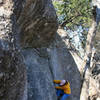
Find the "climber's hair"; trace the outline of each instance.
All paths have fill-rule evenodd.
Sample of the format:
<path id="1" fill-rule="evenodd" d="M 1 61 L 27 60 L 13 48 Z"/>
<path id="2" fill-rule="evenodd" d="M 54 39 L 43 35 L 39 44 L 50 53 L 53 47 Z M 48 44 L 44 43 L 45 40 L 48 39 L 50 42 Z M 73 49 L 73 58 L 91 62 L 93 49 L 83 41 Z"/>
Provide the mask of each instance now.
<path id="1" fill-rule="evenodd" d="M 66 84 L 68 84 L 68 81 L 66 79 Z"/>

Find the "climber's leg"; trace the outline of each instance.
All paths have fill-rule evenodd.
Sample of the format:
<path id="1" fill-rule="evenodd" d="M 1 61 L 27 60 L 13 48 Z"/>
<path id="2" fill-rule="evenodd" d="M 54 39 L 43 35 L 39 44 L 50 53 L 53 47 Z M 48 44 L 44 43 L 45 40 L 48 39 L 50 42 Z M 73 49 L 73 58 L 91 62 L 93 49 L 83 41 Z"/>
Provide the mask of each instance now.
<path id="1" fill-rule="evenodd" d="M 63 91 L 61 90 L 57 90 L 56 94 L 58 95 L 56 96 L 60 96 L 63 95 Z"/>
<path id="2" fill-rule="evenodd" d="M 69 94 L 64 94 L 61 99 L 62 100 L 67 100 L 67 99 L 69 96 Z"/>

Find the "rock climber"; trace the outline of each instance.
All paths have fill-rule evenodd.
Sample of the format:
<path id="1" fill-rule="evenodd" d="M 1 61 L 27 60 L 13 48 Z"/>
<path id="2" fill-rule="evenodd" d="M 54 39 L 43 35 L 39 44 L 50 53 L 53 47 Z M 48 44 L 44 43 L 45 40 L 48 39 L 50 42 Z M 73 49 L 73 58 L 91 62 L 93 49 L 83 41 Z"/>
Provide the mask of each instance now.
<path id="1" fill-rule="evenodd" d="M 61 99 L 59 100 L 65 100 L 70 96 L 71 92 L 70 83 L 68 81 L 64 80 L 54 80 L 53 82 L 59 85 L 60 86 L 57 86 L 55 87 L 57 91 L 56 93 L 58 97 L 58 100 L 61 96 Z"/>

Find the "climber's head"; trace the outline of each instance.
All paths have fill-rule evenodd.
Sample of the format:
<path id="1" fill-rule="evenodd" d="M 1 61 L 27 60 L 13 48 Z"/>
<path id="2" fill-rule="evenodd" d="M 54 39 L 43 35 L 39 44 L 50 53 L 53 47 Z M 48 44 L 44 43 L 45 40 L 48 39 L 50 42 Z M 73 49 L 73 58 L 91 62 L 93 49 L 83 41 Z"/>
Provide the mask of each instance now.
<path id="1" fill-rule="evenodd" d="M 61 84 L 61 86 L 65 84 L 66 82 L 66 80 L 61 80 L 60 86 Z"/>

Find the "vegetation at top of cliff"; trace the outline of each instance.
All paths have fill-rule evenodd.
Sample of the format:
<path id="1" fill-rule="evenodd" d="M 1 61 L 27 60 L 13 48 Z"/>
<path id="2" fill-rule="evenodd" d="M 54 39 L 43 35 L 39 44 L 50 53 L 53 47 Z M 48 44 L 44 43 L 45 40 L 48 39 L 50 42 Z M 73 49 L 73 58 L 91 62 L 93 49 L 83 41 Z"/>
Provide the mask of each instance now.
<path id="1" fill-rule="evenodd" d="M 59 1 L 53 1 L 53 3 L 56 9 L 58 17 L 59 23 L 62 27 L 66 27 L 65 26 L 68 28 L 72 28 L 71 29 L 75 26 L 80 26 L 80 25 L 84 27 L 89 27 L 91 23 L 91 19 L 92 13 L 91 14 L 92 10 L 91 7 L 92 7 L 90 3 L 91 3 L 91 0 L 61 0 Z"/>
<path id="2" fill-rule="evenodd" d="M 79 51 L 81 53 L 79 53 L 81 56 L 84 55 L 85 46 L 86 44 L 86 40 L 89 28 L 91 26 L 92 22 L 92 16 L 93 18 L 92 9 L 92 1 L 90 0 L 54 0 L 53 3 L 56 10 L 58 16 L 59 26 L 60 26 L 65 29 L 68 33 L 68 34 L 71 39 L 72 40 L 70 40 L 73 45 L 74 45 L 75 49 Z M 82 53 L 83 51 L 83 55 Z"/>

